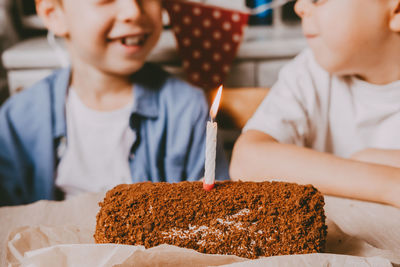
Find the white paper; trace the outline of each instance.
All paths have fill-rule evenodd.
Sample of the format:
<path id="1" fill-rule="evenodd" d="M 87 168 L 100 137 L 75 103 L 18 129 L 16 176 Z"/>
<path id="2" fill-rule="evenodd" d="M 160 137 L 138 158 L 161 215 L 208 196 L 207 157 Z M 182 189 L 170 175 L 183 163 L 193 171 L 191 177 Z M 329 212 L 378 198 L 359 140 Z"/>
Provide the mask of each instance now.
<path id="1" fill-rule="evenodd" d="M 148 249 L 142 247 L 112 244 L 94 244 L 93 234 L 95 227 L 95 219 L 99 208 L 97 203 L 102 199 L 104 194 L 89 194 L 63 202 L 41 201 L 30 205 L 12 208 L 0 208 L 0 235 L 2 246 L 0 250 L 1 254 L 1 266 L 74 266 L 205 266 L 209 265 L 220 266 L 230 264 L 230 266 L 381 266 L 391 266 L 390 262 L 400 265 L 400 209 L 378 204 L 331 197 L 325 197 L 328 230 L 326 254 L 295 255 L 263 258 L 256 260 L 250 260 L 232 256 L 202 254 L 193 250 L 166 245 Z"/>

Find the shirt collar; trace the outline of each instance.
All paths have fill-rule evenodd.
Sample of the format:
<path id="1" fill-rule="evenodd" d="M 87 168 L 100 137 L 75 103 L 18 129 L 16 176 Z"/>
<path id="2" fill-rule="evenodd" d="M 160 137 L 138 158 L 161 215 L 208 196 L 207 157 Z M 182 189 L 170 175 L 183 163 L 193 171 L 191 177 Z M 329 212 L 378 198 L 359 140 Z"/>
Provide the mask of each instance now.
<path id="1" fill-rule="evenodd" d="M 158 90 L 153 90 L 155 89 L 148 88 L 141 84 L 136 84 L 133 86 L 134 104 L 132 110 L 132 114 L 137 114 L 143 117 L 149 118 L 153 119 L 158 117 L 159 112 L 158 99 Z"/>
<path id="2" fill-rule="evenodd" d="M 53 121 L 54 125 L 53 132 L 53 138 L 57 138 L 59 137 L 66 136 L 66 131 L 65 108 L 65 103 L 67 92 L 68 87 L 70 82 L 70 68 L 66 68 L 60 70 L 57 75 L 55 75 L 54 81 L 51 90 L 54 104 L 52 108 L 53 108 L 53 115 L 54 113 Z"/>
<path id="3" fill-rule="evenodd" d="M 153 119 L 158 117 L 159 111 L 159 103 L 158 99 L 159 95 L 160 87 L 165 77 L 160 71 L 155 71 L 154 66 L 150 66 L 147 63 L 143 68 L 134 75 L 133 95 L 134 98 L 132 110 L 132 114 L 137 114 L 143 117 Z M 69 68 L 65 68 L 60 70 L 55 76 L 51 90 L 53 99 L 54 128 L 53 129 L 53 138 L 61 137 L 66 135 L 65 103 L 68 89 L 70 83 L 71 69 Z M 154 77 L 155 74 L 160 77 Z M 154 83 L 155 80 L 159 82 Z"/>
<path id="4" fill-rule="evenodd" d="M 147 63 L 138 71 L 132 75 L 132 79 L 134 86 L 133 90 L 134 98 L 134 105 L 132 110 L 132 114 L 137 114 L 143 117 L 153 119 L 158 117 L 159 113 L 159 98 L 160 90 L 164 85 L 168 76 L 169 75 L 157 66 L 152 64 Z"/>

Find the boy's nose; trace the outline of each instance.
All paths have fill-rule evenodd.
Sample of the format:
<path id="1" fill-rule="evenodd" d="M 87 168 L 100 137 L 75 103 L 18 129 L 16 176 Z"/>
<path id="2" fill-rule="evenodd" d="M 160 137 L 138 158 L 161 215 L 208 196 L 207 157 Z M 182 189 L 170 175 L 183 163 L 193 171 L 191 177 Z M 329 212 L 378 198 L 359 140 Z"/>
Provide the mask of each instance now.
<path id="1" fill-rule="evenodd" d="M 118 16 L 121 21 L 128 21 L 133 20 L 139 17 L 142 12 L 142 8 L 140 4 L 138 2 L 140 1 L 134 0 L 120 0 L 119 14 Z"/>
<path id="2" fill-rule="evenodd" d="M 294 9 L 297 15 L 301 18 L 302 18 L 309 15 L 310 14 L 310 10 L 312 3 L 311 5 L 310 0 L 297 0 L 295 4 Z"/>

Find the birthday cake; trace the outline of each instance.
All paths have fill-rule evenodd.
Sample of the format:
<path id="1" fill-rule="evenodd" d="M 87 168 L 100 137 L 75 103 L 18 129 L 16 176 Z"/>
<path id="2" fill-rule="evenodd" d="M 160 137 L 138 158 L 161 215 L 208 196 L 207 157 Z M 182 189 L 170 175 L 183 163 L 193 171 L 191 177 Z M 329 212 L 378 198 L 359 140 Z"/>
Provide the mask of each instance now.
<path id="1" fill-rule="evenodd" d="M 213 190 L 209 191 L 204 190 L 201 182 L 184 182 L 172 184 L 166 183 L 141 183 L 129 185 L 120 185 L 107 192 L 103 202 L 99 203 L 101 208 L 97 215 L 97 223 L 94 236 L 96 243 L 113 243 L 135 245 L 142 245 L 148 248 L 163 244 L 169 244 L 192 249 L 204 253 L 214 254 L 235 255 L 251 259 L 263 256 L 312 253 L 323 252 L 325 246 L 327 230 L 324 212 L 324 200 L 322 194 L 316 189 L 310 185 L 304 186 L 290 183 L 274 182 L 228 182 L 217 182 Z"/>

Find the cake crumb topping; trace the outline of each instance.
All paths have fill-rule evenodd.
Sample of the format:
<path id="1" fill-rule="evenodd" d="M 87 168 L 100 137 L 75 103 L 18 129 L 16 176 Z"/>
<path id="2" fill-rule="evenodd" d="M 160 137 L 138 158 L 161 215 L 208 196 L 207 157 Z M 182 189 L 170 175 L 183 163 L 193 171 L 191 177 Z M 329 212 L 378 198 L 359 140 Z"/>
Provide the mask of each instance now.
<path id="1" fill-rule="evenodd" d="M 262 256 L 266 256 L 323 252 L 325 246 L 327 229 L 325 222 L 323 195 L 311 185 L 304 186 L 290 183 L 274 182 L 229 182 L 218 182 L 213 190 L 208 192 L 202 189 L 202 182 L 184 182 L 172 184 L 166 183 L 143 183 L 128 185 L 120 185 L 107 192 L 103 202 L 99 203 L 101 208 L 97 216 L 97 224 L 94 236 L 96 243 L 114 243 L 136 245 L 143 245 L 148 248 L 163 244 L 169 244 L 193 249 L 203 253 L 233 255 L 249 258 L 256 258 Z"/>

